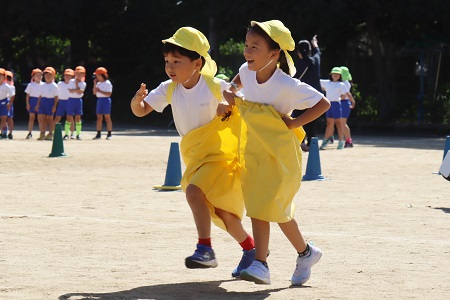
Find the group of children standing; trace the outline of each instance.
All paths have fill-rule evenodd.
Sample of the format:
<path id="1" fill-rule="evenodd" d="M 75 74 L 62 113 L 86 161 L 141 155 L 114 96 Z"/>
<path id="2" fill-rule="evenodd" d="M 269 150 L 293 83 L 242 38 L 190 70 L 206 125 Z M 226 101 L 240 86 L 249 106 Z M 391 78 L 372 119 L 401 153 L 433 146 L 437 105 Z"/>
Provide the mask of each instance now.
<path id="1" fill-rule="evenodd" d="M 81 118 L 83 114 L 83 97 L 86 87 L 85 77 L 86 69 L 82 66 L 78 66 L 74 69 L 64 69 L 63 78 L 59 83 L 55 83 L 56 70 L 52 67 L 46 67 L 43 71 L 38 68 L 32 70 L 31 81 L 25 89 L 26 97 L 26 108 L 29 114 L 27 139 L 32 139 L 34 124 L 37 116 L 40 134 L 37 140 L 52 140 L 55 126 L 64 117 L 66 118 L 64 126 L 64 140 L 73 139 L 81 140 L 82 123 Z M 97 97 L 97 105 L 96 109 L 97 119 L 97 134 L 93 139 L 100 139 L 103 119 L 106 123 L 108 132 L 106 139 L 112 139 L 111 103 L 112 85 L 108 78 L 108 71 L 103 67 L 98 67 L 94 73 L 94 83 L 93 92 Z M 14 107 L 13 106 L 15 91 L 12 72 L 0 68 L 0 112 L 2 133 L 1 138 L 12 139 Z M 9 135 L 5 133 L 9 126 Z"/>
<path id="2" fill-rule="evenodd" d="M 170 79 L 161 83 L 158 87 L 149 92 L 143 83 L 131 101 L 131 109 L 136 116 L 142 117 L 153 111 L 162 112 L 167 105 L 171 104 L 175 125 L 182 138 L 180 146 L 183 159 L 186 165 L 181 184 L 192 212 L 198 235 L 196 249 L 193 255 L 186 257 L 185 264 L 187 268 L 210 268 L 218 265 L 211 241 L 211 221 L 230 234 L 241 247 L 243 252 L 241 259 L 231 276 L 260 284 L 271 284 L 267 258 L 269 254 L 270 222 L 276 222 L 293 246 L 296 257 L 295 267 L 291 280 L 292 285 L 302 285 L 309 280 L 312 266 L 320 260 L 322 252 L 318 247 L 308 244 L 302 235 L 294 218 L 295 206 L 293 199 L 300 186 L 302 172 L 300 142 L 305 136 L 302 126 L 321 116 L 330 106 L 329 100 L 312 87 L 292 77 L 296 72 L 292 58 L 288 52 L 294 50 L 295 45 L 290 32 L 281 21 L 272 20 L 265 22 L 252 21 L 248 28 L 245 41 L 244 56 L 246 60 L 230 83 L 214 77 L 217 70 L 215 62 L 208 54 L 209 42 L 201 32 L 191 27 L 180 28 L 172 37 L 162 41 L 166 73 Z M 253 237 L 244 230 L 241 221 L 245 209 L 252 221 Z M 294 119 L 289 116 L 293 109 L 306 109 L 305 113 Z"/>

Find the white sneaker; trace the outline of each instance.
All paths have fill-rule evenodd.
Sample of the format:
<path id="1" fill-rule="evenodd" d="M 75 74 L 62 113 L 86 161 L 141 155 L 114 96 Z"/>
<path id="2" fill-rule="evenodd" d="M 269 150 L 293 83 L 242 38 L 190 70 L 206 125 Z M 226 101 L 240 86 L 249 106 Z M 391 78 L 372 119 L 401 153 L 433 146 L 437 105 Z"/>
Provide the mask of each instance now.
<path id="1" fill-rule="evenodd" d="M 322 251 L 317 247 L 313 246 L 309 243 L 310 250 L 310 254 L 305 257 L 297 257 L 296 267 L 291 280 L 292 285 L 302 285 L 308 281 L 310 277 L 311 273 L 311 267 L 315 264 L 320 260 L 322 255 Z"/>
<path id="2" fill-rule="evenodd" d="M 257 284 L 269 284 L 271 283 L 270 278 L 270 273 L 268 268 L 263 265 L 260 261 L 254 260 L 250 266 L 246 269 L 242 270 L 240 274 L 240 277 L 242 280 L 251 281 Z"/>

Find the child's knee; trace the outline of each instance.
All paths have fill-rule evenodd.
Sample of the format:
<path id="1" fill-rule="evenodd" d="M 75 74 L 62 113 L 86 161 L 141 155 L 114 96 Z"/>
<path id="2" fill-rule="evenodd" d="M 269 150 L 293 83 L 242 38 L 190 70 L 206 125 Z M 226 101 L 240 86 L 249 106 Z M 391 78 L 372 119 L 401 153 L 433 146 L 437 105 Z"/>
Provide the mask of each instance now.
<path id="1" fill-rule="evenodd" d="M 188 201 L 189 202 L 193 202 L 204 197 L 204 195 L 201 189 L 194 185 L 190 184 L 189 184 L 186 189 L 186 197 Z"/>

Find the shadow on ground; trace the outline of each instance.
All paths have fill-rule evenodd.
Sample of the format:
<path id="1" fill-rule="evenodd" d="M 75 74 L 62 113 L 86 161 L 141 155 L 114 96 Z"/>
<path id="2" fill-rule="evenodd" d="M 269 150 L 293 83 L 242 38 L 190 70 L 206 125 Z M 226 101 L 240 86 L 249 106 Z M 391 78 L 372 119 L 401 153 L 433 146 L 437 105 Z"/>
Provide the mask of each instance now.
<path id="1" fill-rule="evenodd" d="M 104 293 L 70 293 L 62 295 L 57 299 L 62 300 L 86 300 L 90 299 L 103 300 L 112 300 L 153 299 L 157 300 L 166 299 L 241 299 L 251 299 L 255 300 L 266 299 L 272 293 L 289 288 L 266 289 L 266 290 L 246 292 L 229 292 L 220 286 L 224 281 L 208 281 L 206 282 L 189 282 L 139 287 L 130 290 Z"/>
<path id="2" fill-rule="evenodd" d="M 449 213 L 450 215 L 450 208 L 444 207 L 436 207 L 433 209 L 439 210 L 441 210 L 445 213 Z"/>

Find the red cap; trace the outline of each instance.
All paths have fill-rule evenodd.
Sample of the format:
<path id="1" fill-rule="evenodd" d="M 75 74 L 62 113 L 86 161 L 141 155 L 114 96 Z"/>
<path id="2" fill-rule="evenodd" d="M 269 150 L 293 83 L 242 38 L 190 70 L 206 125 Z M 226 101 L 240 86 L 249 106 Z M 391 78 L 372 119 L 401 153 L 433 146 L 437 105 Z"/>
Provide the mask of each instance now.
<path id="1" fill-rule="evenodd" d="M 108 73 L 106 68 L 102 67 L 98 67 L 100 68 L 97 68 L 93 74 L 97 75 L 101 75 L 102 74 L 106 75 L 106 77 L 108 77 Z"/>
<path id="2" fill-rule="evenodd" d="M 12 78 L 14 77 L 13 73 L 10 71 L 8 70 L 4 73 L 7 73 L 4 75 L 9 76 Z"/>
<path id="3" fill-rule="evenodd" d="M 65 74 L 72 76 L 74 76 L 74 71 L 73 70 L 69 68 L 70 69 L 65 69 L 64 73 L 62 74 L 67 75 Z"/>
<path id="4" fill-rule="evenodd" d="M 41 69 L 37 68 L 36 68 L 34 69 L 33 69 L 31 74 L 32 78 L 36 73 L 41 73 L 42 74 L 43 73 Z"/>
<path id="5" fill-rule="evenodd" d="M 6 76 L 6 70 L 4 68 L 0 68 L 0 75 L 2 75 Z"/>
<path id="6" fill-rule="evenodd" d="M 85 74 L 86 73 L 86 69 L 82 66 L 78 66 L 75 68 L 75 72 L 81 72 Z"/>
<path id="7" fill-rule="evenodd" d="M 43 73 L 45 74 L 46 73 L 51 73 L 53 75 L 57 74 L 56 73 L 55 69 L 52 67 L 46 67 Z"/>

